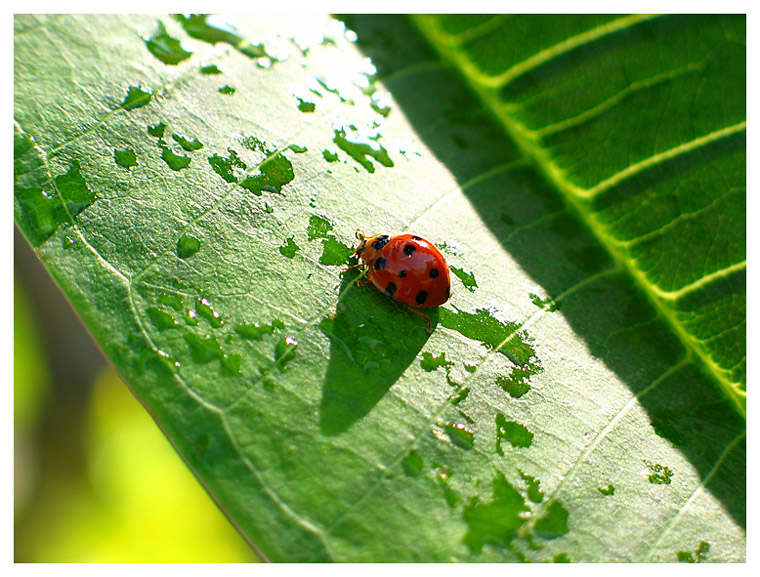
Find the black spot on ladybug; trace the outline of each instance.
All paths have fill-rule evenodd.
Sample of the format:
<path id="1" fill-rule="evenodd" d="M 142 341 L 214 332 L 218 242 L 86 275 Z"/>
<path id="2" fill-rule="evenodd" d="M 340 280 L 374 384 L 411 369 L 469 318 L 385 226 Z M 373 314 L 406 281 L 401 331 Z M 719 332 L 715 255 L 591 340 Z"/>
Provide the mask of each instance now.
<path id="1" fill-rule="evenodd" d="M 392 297 L 395 292 L 396 292 L 397 288 L 396 284 L 394 282 L 390 282 L 386 287 L 385 291 L 384 291 L 387 296 L 391 296 Z"/>
<path id="2" fill-rule="evenodd" d="M 398 273 L 399 277 L 403 277 L 402 278 L 406 277 L 406 269 L 402 270 Z"/>
<path id="3" fill-rule="evenodd" d="M 376 250 L 380 250 L 381 249 L 387 244 L 389 240 L 389 236 L 387 235 L 383 235 L 376 240 L 372 243 L 372 247 Z"/>
<path id="4" fill-rule="evenodd" d="M 412 236 L 412 239 L 415 240 L 422 240 L 422 238 L 418 236 L 414 235 L 416 236 Z"/>
<path id="5" fill-rule="evenodd" d="M 407 244 L 404 248 L 403 250 L 404 252 L 407 256 L 411 256 L 415 251 L 416 250 L 416 246 L 411 244 Z"/>
<path id="6" fill-rule="evenodd" d="M 416 302 L 421 305 L 425 302 L 428 296 L 427 292 L 423 290 L 421 290 L 416 294 L 415 298 Z"/>
<path id="7" fill-rule="evenodd" d="M 355 256 L 360 256 L 364 251 L 366 247 L 366 242 L 363 242 L 356 250 L 355 254 L 357 255 Z"/>
<path id="8" fill-rule="evenodd" d="M 438 269 L 434 268 L 432 268 L 429 273 L 429 276 L 432 278 L 437 278 L 439 275 L 439 273 Z"/>
<path id="9" fill-rule="evenodd" d="M 374 268 L 376 270 L 382 270 L 384 269 L 386 264 L 386 260 L 384 257 L 380 257 L 375 261 Z"/>

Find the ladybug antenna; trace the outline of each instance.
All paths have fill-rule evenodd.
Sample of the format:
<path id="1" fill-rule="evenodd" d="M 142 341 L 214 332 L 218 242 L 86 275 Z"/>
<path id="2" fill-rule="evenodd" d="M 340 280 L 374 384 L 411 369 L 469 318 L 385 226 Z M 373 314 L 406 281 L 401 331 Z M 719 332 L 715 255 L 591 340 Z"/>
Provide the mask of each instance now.
<path id="1" fill-rule="evenodd" d="M 356 238 L 359 240 L 363 240 L 367 237 L 366 236 L 361 229 L 357 229 L 356 232 Z"/>

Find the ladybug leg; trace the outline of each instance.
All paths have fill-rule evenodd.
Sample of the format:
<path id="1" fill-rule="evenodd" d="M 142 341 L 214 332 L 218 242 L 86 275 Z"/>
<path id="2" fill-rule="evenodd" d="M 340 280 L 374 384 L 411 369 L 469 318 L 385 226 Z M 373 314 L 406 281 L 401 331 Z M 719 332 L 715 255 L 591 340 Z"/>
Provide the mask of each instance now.
<path id="1" fill-rule="evenodd" d="M 366 266 L 366 263 L 362 262 L 362 263 L 348 267 L 342 269 L 343 272 L 350 270 Z"/>
<path id="2" fill-rule="evenodd" d="M 408 310 L 417 315 L 425 319 L 427 322 L 428 327 L 427 330 L 428 335 L 432 333 L 432 327 L 431 322 L 428 316 L 421 312 L 415 309 L 408 305 L 407 306 Z"/>
<path id="3" fill-rule="evenodd" d="M 371 284 L 371 282 L 369 281 L 357 281 L 359 280 L 355 281 L 355 284 L 362 286 L 365 286 Z"/>

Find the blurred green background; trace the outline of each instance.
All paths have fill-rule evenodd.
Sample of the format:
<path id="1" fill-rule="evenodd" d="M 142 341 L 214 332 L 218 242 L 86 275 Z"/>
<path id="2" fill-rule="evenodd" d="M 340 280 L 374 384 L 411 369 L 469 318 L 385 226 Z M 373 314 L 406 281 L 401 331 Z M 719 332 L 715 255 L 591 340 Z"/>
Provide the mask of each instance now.
<path id="1" fill-rule="evenodd" d="M 257 562 L 256 556 L 204 491 L 147 413 L 102 356 L 59 291 L 24 240 L 16 230 L 14 254 L 14 560 L 20 562 Z"/>

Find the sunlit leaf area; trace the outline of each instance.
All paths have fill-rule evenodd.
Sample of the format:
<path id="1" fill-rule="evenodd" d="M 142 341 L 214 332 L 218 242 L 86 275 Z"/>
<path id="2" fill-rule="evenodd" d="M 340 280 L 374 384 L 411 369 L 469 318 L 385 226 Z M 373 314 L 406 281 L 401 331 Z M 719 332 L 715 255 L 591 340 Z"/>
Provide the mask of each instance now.
<path id="1" fill-rule="evenodd" d="M 17 15 L 14 19 L 14 214 L 16 233 L 14 301 L 15 561 L 358 562 L 744 562 L 746 558 L 746 22 L 745 16 L 448 15 L 402 16 Z M 356 269 L 357 229 L 368 235 L 412 233 L 436 245 L 448 264 L 451 297 L 441 306 L 424 309 L 432 325 L 397 300 L 408 277 L 378 288 L 367 282 L 383 265 Z"/>

